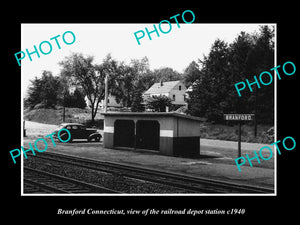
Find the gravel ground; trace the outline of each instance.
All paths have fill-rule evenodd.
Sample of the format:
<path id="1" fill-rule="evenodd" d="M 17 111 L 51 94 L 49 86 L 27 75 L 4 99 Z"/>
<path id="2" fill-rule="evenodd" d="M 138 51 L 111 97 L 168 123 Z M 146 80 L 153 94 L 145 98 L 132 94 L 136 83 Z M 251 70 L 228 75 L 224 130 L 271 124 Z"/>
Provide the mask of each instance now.
<path id="1" fill-rule="evenodd" d="M 96 171 L 84 168 L 80 168 L 76 166 L 68 165 L 59 162 L 49 161 L 42 159 L 31 157 L 25 161 L 24 160 L 24 165 L 28 167 L 52 173 L 71 178 L 93 184 L 98 185 L 125 193 L 188 193 L 187 191 L 180 189 L 171 187 L 166 185 L 149 182 L 125 177 L 121 175 L 115 173 L 109 174 L 104 172 Z"/>

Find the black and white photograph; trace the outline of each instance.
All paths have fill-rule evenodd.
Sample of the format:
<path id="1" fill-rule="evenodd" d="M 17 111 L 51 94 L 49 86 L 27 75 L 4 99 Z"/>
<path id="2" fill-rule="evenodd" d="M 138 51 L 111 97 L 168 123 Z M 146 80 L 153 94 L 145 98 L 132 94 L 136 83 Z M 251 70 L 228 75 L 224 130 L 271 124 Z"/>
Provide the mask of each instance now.
<path id="1" fill-rule="evenodd" d="M 1 116 L 3 152 L 1 164 L 5 178 L 1 179 L 3 190 L 4 219 L 11 222 L 19 217 L 21 222 L 34 224 L 46 221 L 58 223 L 114 223 L 114 219 L 132 222 L 136 220 L 162 222 L 161 216 L 168 222 L 182 218 L 184 223 L 214 223 L 215 218 L 226 224 L 236 220 L 240 223 L 271 223 L 282 218 L 291 221 L 298 216 L 298 208 L 296 203 L 298 166 L 297 139 L 298 128 L 297 103 L 297 46 L 296 5 L 288 2 L 272 3 L 251 1 L 235 3 L 223 2 L 199 2 L 195 5 L 146 2 L 109 4 L 86 2 L 47 3 L 38 5 L 28 2 L 25 7 L 18 5 L 5 9 L 3 36 L 3 69 Z"/>
<path id="2" fill-rule="evenodd" d="M 175 23 L 164 22 L 156 26 L 152 24 L 21 24 L 23 53 L 20 53 L 22 80 L 23 120 L 23 146 L 25 150 L 22 162 L 22 195 L 72 194 L 132 195 L 276 195 L 276 147 L 269 145 L 275 141 L 276 128 L 275 117 L 276 107 L 274 103 L 276 79 L 272 80 L 267 76 L 256 77 L 252 76 L 275 67 L 276 53 L 276 24 L 189 24 L 182 22 L 179 26 Z M 136 31 L 148 34 L 139 39 L 134 35 Z M 288 72 L 293 68 L 287 65 Z M 171 30 L 167 35 L 162 32 Z M 235 84 L 241 82 L 241 87 Z"/>

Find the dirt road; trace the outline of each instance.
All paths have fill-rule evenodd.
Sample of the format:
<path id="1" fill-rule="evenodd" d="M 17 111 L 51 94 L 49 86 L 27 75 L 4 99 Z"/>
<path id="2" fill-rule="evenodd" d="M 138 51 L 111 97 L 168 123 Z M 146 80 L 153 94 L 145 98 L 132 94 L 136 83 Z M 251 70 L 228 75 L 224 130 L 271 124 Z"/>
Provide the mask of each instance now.
<path id="1" fill-rule="evenodd" d="M 47 124 L 40 123 L 36 122 L 29 121 L 25 121 L 25 123 L 26 135 L 29 137 L 41 137 L 47 135 L 51 133 L 58 127 L 57 125 Z"/>

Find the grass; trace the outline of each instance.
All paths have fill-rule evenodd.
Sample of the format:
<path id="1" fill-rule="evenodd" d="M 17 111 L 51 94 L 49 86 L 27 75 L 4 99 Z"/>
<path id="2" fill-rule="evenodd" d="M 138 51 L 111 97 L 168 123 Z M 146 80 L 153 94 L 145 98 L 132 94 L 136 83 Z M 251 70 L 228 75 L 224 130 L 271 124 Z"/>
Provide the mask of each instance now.
<path id="1" fill-rule="evenodd" d="M 200 124 L 201 138 L 213 139 L 233 141 L 238 141 L 238 125 L 232 126 L 220 124 L 214 124 L 206 122 Z M 24 110 L 24 119 L 30 121 L 48 124 L 53 124 L 57 125 L 63 122 L 63 108 L 59 107 L 54 109 L 42 109 Z M 242 127 L 242 142 L 263 143 L 271 143 L 275 141 L 267 135 L 266 132 L 271 126 L 269 125 L 258 125 L 257 134 L 254 138 L 254 125 L 244 124 Z M 65 117 L 65 122 L 76 122 L 84 124 L 90 127 L 91 113 L 91 109 L 66 108 Z M 103 129 L 103 117 L 98 110 L 95 120 L 96 122 L 95 126 L 99 129 Z"/>
<path id="2" fill-rule="evenodd" d="M 233 141 L 237 141 L 238 139 L 238 125 L 232 126 L 220 124 L 202 123 L 200 127 L 201 133 L 201 138 L 214 139 Z M 242 142 L 263 143 L 269 143 L 267 144 L 274 142 L 273 138 L 269 137 L 266 133 L 266 131 L 272 126 L 268 125 L 258 125 L 257 128 L 257 135 L 255 138 L 254 133 L 254 125 L 244 124 L 242 125 L 241 136 Z"/>
<path id="3" fill-rule="evenodd" d="M 24 110 L 24 119 L 30 121 L 31 121 L 48 124 L 53 124 L 58 125 L 62 123 L 63 123 L 63 107 L 58 107 L 56 108 L 47 109 L 43 108 L 30 110 L 28 109 Z M 86 124 L 87 123 L 91 120 L 91 109 L 69 108 L 65 107 L 65 122 L 73 122 Z M 96 122 L 100 120 L 103 120 L 103 117 L 98 110 L 97 114 L 95 118 Z"/>

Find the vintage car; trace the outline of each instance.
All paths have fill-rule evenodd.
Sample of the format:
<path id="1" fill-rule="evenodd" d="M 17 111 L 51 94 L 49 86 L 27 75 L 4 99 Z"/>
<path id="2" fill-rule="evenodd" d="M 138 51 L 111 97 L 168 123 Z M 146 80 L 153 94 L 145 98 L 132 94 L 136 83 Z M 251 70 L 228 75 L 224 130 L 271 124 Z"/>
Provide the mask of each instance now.
<path id="1" fill-rule="evenodd" d="M 96 129 L 88 128 L 86 128 L 83 124 L 75 123 L 61 123 L 58 128 L 54 131 L 56 134 L 56 135 L 53 136 L 57 138 L 57 137 L 57 132 L 63 128 L 68 129 L 71 135 L 70 142 L 75 139 L 87 139 L 87 141 L 91 141 L 93 140 L 97 142 L 98 142 L 101 140 L 102 136 Z M 60 138 L 63 140 L 67 140 L 68 137 L 69 139 L 67 132 L 65 131 L 61 131 L 60 134 Z"/>

